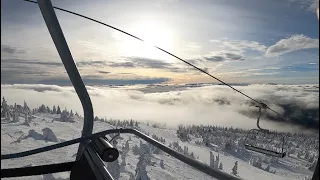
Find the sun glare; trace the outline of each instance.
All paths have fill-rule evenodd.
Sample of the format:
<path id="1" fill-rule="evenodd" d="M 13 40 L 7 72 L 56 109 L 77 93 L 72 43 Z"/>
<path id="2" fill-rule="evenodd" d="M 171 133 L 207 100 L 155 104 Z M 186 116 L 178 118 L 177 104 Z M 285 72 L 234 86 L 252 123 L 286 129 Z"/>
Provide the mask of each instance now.
<path id="1" fill-rule="evenodd" d="M 119 48 L 121 55 L 126 56 L 134 56 L 147 58 L 158 59 L 170 59 L 168 55 L 160 51 L 153 47 L 153 45 L 157 46 L 169 51 L 172 51 L 174 46 L 174 39 L 172 30 L 165 23 L 154 21 L 143 21 L 137 22 L 132 24 L 129 29 L 129 32 L 138 37 L 146 41 L 143 43 L 126 35 L 117 33 L 114 35 L 120 42 Z"/>

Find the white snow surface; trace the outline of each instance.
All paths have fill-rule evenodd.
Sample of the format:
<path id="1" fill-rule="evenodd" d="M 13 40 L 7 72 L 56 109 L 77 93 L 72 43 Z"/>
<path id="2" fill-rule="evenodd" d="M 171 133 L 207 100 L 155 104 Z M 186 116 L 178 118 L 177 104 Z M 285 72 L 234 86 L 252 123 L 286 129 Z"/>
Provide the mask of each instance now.
<path id="1" fill-rule="evenodd" d="M 215 156 L 219 154 L 220 160 L 223 164 L 223 171 L 231 174 L 231 170 L 234 165 L 235 161 L 238 161 L 238 170 L 240 178 L 252 180 L 261 179 L 283 180 L 286 179 L 301 179 L 312 176 L 313 173 L 304 166 L 307 163 L 300 159 L 292 157 L 287 157 L 280 160 L 277 167 L 270 166 L 277 171 L 275 174 L 267 172 L 248 164 L 249 160 L 245 161 L 230 155 L 222 151 L 218 152 L 213 151 L 208 147 L 196 145 L 194 141 L 198 139 L 192 136 L 190 142 L 181 142 L 176 133 L 176 129 L 160 128 L 155 128 L 143 123 L 139 123 L 139 130 L 145 133 L 154 134 L 165 139 L 167 144 L 178 141 L 181 147 L 188 146 L 188 151 L 194 153 L 198 160 L 209 165 L 210 150 Z M 29 126 L 23 125 L 24 118 L 20 117 L 18 123 L 12 123 L 1 120 L 1 154 L 5 154 L 14 153 L 37 148 L 57 143 L 43 140 L 31 137 L 24 139 L 17 143 L 12 143 L 24 134 L 27 135 L 29 131 L 33 129 L 36 133 L 42 134 L 42 129 L 49 128 L 54 132 L 60 142 L 80 137 L 83 124 L 83 120 L 78 116 L 73 123 L 68 122 L 52 121 L 53 118 L 57 118 L 59 115 L 37 113 Z M 197 170 L 165 153 L 152 154 L 151 162 L 154 162 L 154 165 L 147 165 L 147 171 L 150 179 L 161 179 L 172 180 L 177 179 L 208 180 L 213 178 Z M 32 166 L 73 161 L 78 148 L 78 144 L 47 152 L 21 158 L 1 161 L 1 168 L 14 168 L 33 165 Z M 117 148 L 122 152 L 122 147 L 131 135 L 131 141 L 129 141 L 129 151 L 126 157 L 126 166 L 121 167 L 120 179 L 130 179 L 130 174 L 135 175 L 136 166 L 139 155 L 134 155 L 132 149 L 134 145 L 140 146 L 140 139 L 134 135 L 122 134 L 118 140 Z M 49 179 L 53 177 L 57 179 L 68 179 L 69 173 L 58 173 L 53 175 L 13 178 L 9 179 Z M 94 132 L 98 132 L 115 127 L 105 122 L 94 121 Z M 164 170 L 159 166 L 162 159 L 164 163 Z M 120 153 L 119 164 L 122 162 Z M 262 165 L 266 167 L 267 163 Z M 147 144 L 144 140 L 143 143 Z"/>

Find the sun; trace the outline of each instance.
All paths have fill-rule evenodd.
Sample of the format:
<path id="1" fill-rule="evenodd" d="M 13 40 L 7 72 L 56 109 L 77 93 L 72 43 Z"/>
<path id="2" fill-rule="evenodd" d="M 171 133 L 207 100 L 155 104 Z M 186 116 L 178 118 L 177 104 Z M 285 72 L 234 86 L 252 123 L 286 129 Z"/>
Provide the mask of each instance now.
<path id="1" fill-rule="evenodd" d="M 119 45 L 120 54 L 124 56 L 131 56 L 148 58 L 155 59 L 166 59 L 170 56 L 153 47 L 153 45 L 157 46 L 164 49 L 168 51 L 174 51 L 174 37 L 172 29 L 164 22 L 152 21 L 141 21 L 132 24 L 129 29 L 130 33 L 144 40 L 146 42 L 141 42 L 126 35 L 117 33 L 114 37 L 115 37 L 121 41 Z"/>

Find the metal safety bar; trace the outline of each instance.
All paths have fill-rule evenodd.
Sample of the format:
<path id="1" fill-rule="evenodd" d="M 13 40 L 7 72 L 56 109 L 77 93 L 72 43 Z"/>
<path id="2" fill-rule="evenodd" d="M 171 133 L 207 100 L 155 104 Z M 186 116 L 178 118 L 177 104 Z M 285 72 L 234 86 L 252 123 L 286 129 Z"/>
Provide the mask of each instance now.
<path id="1" fill-rule="evenodd" d="M 38 4 L 42 15 L 55 45 L 61 59 L 69 77 L 81 102 L 83 108 L 84 116 L 84 123 L 82 132 L 82 136 L 87 136 L 92 134 L 93 124 L 93 117 L 94 119 L 92 103 L 89 95 L 78 70 L 75 62 L 70 51 L 62 30 L 52 5 L 51 0 L 38 0 Z M 76 159 L 79 159 L 83 151 L 85 146 L 88 142 L 84 141 L 79 144 L 79 146 Z"/>
<path id="2" fill-rule="evenodd" d="M 78 143 L 85 140 L 93 140 L 99 137 L 103 137 L 107 134 L 118 133 L 122 133 L 133 134 L 144 140 L 154 146 L 157 147 L 175 158 L 206 174 L 212 177 L 221 180 L 239 180 L 240 178 L 231 175 L 216 169 L 212 168 L 206 164 L 186 156 L 172 149 L 161 143 L 146 135 L 135 129 L 127 128 L 129 129 L 112 129 L 93 134 L 94 135 L 79 138 L 68 141 L 53 145 L 24 152 L 4 155 L 1 155 L 1 159 L 17 158 L 48 151 Z"/>

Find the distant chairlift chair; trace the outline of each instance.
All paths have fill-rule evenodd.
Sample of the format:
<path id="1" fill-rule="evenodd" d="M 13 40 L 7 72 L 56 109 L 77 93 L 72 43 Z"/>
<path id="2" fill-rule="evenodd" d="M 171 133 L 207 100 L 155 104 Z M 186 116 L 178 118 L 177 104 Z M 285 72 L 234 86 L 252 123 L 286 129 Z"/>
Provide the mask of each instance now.
<path id="1" fill-rule="evenodd" d="M 280 137 L 281 135 L 281 149 L 280 151 L 267 149 L 260 147 L 256 146 L 258 145 L 249 144 L 251 143 L 249 138 L 251 134 L 252 135 L 259 134 L 257 133 L 261 132 L 265 134 L 271 134 L 271 132 L 270 130 L 261 128 L 259 124 L 260 119 L 261 115 L 261 109 L 266 109 L 267 107 L 267 105 L 263 103 L 262 102 L 259 106 L 255 106 L 259 108 L 259 115 L 257 121 L 257 128 L 259 129 L 251 129 L 248 133 L 245 139 L 244 144 L 245 148 L 252 151 L 264 154 L 271 156 L 282 158 L 284 158 L 286 154 L 286 152 L 284 152 L 284 149 L 285 139 L 283 135 L 279 134 Z M 273 141 L 273 139 L 272 138 L 269 142 L 269 143 Z M 275 134 L 273 137 L 274 138 Z"/>

